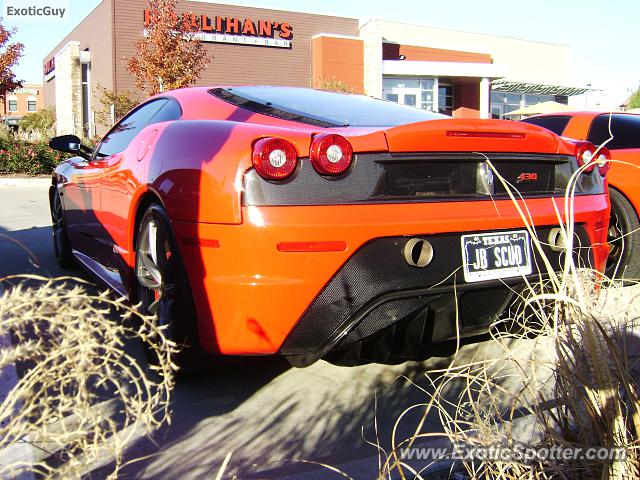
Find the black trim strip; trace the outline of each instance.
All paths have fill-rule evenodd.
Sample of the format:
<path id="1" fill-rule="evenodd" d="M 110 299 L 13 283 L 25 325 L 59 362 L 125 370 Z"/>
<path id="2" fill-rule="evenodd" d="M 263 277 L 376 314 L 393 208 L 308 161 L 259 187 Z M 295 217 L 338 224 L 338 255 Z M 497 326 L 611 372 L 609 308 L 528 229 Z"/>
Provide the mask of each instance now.
<path id="1" fill-rule="evenodd" d="M 121 277 L 119 273 L 108 269 L 90 257 L 74 249 L 72 253 L 77 260 L 96 277 L 120 295 L 124 297 L 129 296 Z"/>
<path id="2" fill-rule="evenodd" d="M 343 127 L 344 125 L 326 121 L 306 114 L 306 115 L 286 111 L 275 107 L 242 97 L 231 92 L 231 88 L 227 89 L 221 88 L 212 88 L 208 93 L 226 102 L 243 109 L 256 113 L 284 120 L 292 121 L 307 124 L 324 128 L 335 127 Z"/>

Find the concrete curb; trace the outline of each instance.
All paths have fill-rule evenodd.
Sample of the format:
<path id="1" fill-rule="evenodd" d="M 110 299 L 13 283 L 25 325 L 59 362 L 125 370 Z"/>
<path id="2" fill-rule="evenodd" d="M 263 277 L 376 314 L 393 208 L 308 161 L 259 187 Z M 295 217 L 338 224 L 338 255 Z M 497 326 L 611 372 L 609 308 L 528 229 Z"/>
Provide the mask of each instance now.
<path id="1" fill-rule="evenodd" d="M 0 177 L 0 187 L 40 187 L 49 186 L 51 183 L 51 177 Z"/>

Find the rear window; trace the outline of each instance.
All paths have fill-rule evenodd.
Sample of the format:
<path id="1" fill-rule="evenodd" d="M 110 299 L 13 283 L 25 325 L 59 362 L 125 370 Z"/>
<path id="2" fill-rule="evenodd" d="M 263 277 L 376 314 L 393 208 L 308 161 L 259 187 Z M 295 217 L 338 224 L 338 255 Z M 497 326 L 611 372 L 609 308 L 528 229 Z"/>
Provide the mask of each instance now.
<path id="1" fill-rule="evenodd" d="M 522 122 L 533 124 L 547 129 L 558 135 L 562 135 L 562 133 L 566 127 L 571 117 L 564 115 L 553 115 L 551 116 L 535 117 L 523 119 Z"/>
<path id="2" fill-rule="evenodd" d="M 593 121 L 590 128 L 587 139 L 596 145 L 600 145 L 610 138 L 609 121 L 611 116 L 611 131 L 613 138 L 606 146 L 610 149 L 621 149 L 640 148 L 640 116 L 615 114 L 604 114 L 596 117 Z"/>
<path id="3" fill-rule="evenodd" d="M 260 86 L 250 86 L 248 87 L 218 88 L 210 90 L 211 94 L 244 109 L 282 119 L 325 127 L 340 127 L 344 126 L 361 127 L 378 127 L 393 126 L 449 117 L 432 112 L 364 96 L 300 88 Z"/>

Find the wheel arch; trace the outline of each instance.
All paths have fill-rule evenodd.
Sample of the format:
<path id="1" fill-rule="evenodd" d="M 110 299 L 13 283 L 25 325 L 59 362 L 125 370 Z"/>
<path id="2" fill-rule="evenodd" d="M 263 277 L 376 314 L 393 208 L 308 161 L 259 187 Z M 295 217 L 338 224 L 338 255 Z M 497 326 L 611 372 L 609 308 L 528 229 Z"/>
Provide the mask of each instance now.
<path id="1" fill-rule="evenodd" d="M 145 212 L 150 205 L 157 203 L 164 208 L 164 203 L 160 195 L 152 189 L 145 189 L 134 203 L 135 207 L 130 226 L 131 235 L 129 236 L 131 240 L 131 251 L 134 252 L 137 238 L 138 228 Z"/>
<path id="2" fill-rule="evenodd" d="M 135 202 L 135 209 L 132 217 L 131 228 L 133 231 L 130 236 L 132 244 L 131 251 L 132 270 L 131 271 L 131 287 L 130 291 L 134 295 L 135 301 L 140 301 L 134 290 L 137 281 L 135 271 L 138 234 L 144 215 L 151 205 L 157 205 L 161 208 L 169 223 L 169 234 L 172 237 L 179 261 L 183 262 L 178 239 L 173 224 L 173 220 L 166 208 L 161 195 L 156 191 L 152 189 L 145 189 L 139 196 Z M 192 319 L 193 325 L 183 325 L 183 327 L 189 329 L 193 328 L 192 339 L 198 340 L 201 335 L 199 318 L 196 310 L 194 310 Z M 184 270 L 184 282 L 187 287 L 187 291 L 189 296 L 189 301 L 193 303 L 195 309 L 195 301 L 191 284 L 192 281 L 186 269 Z M 201 347 L 197 347 L 198 352 Z"/>
<path id="3" fill-rule="evenodd" d="M 138 231 L 143 215 L 150 205 L 154 204 L 158 204 L 164 207 L 161 197 L 157 192 L 145 188 L 133 199 L 129 219 L 127 241 L 130 242 L 127 246 L 127 250 L 121 253 L 127 257 L 125 261 L 128 266 L 127 271 L 125 276 L 128 290 L 130 294 L 134 294 L 135 285 L 137 281 L 135 277 L 136 253 L 136 246 Z"/>
<path id="4" fill-rule="evenodd" d="M 58 184 L 59 182 L 55 176 L 51 178 L 51 183 L 48 190 L 49 207 L 51 216 L 53 222 L 53 202 L 54 196 L 59 189 Z M 62 208 L 62 214 L 65 219 L 67 214 L 65 206 L 65 201 L 62 192 L 60 194 L 60 201 Z"/>
<path id="5" fill-rule="evenodd" d="M 609 190 L 613 190 L 615 191 L 623 197 L 631 206 L 634 210 L 636 214 L 637 217 L 640 218 L 639 212 L 634 202 L 626 192 L 622 189 L 615 185 L 613 185 L 609 184 L 608 186 Z"/>

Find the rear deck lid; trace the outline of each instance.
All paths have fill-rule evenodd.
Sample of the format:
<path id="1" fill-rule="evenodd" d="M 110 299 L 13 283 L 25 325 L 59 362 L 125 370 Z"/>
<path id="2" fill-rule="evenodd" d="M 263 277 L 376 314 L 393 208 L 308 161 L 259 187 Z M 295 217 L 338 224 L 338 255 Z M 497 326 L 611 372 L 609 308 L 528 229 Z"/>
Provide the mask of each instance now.
<path id="1" fill-rule="evenodd" d="M 554 154 L 558 152 L 560 139 L 552 133 L 539 127 L 518 122 L 494 120 L 458 119 L 444 119 L 409 124 L 387 129 L 385 133 L 390 152 L 457 152 L 461 151 L 472 152 L 529 152 Z"/>

